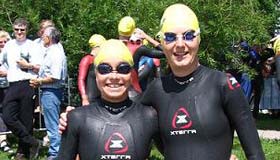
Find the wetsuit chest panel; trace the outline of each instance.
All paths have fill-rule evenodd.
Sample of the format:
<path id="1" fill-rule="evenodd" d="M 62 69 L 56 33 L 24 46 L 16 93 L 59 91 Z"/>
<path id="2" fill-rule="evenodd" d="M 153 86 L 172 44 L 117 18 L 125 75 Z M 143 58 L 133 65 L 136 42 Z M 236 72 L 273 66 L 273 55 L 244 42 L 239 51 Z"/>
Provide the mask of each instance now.
<path id="1" fill-rule="evenodd" d="M 98 152 L 100 157 L 96 157 L 96 159 L 114 159 L 114 157 L 120 157 L 116 159 L 133 159 L 135 155 L 135 151 L 133 146 L 135 146 L 133 139 L 133 135 L 132 130 L 129 124 L 125 123 L 113 124 L 115 123 L 105 123 L 102 132 L 101 132 L 98 144 Z"/>
<path id="2" fill-rule="evenodd" d="M 222 99 L 220 85 L 215 83 L 216 80 L 207 75 L 202 75 L 199 79 L 194 81 L 186 86 L 175 85 L 173 79 L 164 79 L 163 84 L 169 84 L 170 89 L 166 87 L 166 88 L 157 89 L 157 91 L 162 94 L 156 98 L 164 97 L 160 101 L 156 101 L 156 106 L 158 106 L 160 131 L 161 131 L 166 153 L 166 159 L 186 159 L 190 160 L 207 159 L 227 159 L 232 141 L 232 133 L 229 122 L 224 112 L 222 105 Z M 175 87 L 179 88 L 177 93 Z M 214 149 L 219 148 L 219 151 Z"/>
<path id="3" fill-rule="evenodd" d="M 145 115 L 135 107 L 131 107 L 124 111 L 122 115 L 115 115 L 107 116 L 109 115 L 106 111 L 106 109 L 102 108 L 102 112 L 93 112 L 88 115 L 85 121 L 85 127 L 81 127 L 81 130 L 79 138 L 79 152 L 82 159 L 102 159 L 106 160 L 117 159 L 123 159 L 128 160 L 135 159 L 139 160 L 144 159 L 149 156 L 150 149 L 151 139 L 157 130 L 153 124 L 155 124 L 157 119 L 156 118 L 148 117 Z M 143 106 L 137 106 L 140 107 L 145 107 Z"/>

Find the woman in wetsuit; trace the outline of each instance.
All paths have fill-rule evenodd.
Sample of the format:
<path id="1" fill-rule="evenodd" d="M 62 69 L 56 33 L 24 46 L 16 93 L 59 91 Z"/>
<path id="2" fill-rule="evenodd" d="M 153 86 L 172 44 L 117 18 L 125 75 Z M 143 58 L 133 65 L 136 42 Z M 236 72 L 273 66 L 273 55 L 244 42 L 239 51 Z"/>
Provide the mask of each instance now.
<path id="1" fill-rule="evenodd" d="M 101 35 L 97 34 L 93 34 L 89 40 L 89 44 L 92 49 L 91 50 L 90 54 L 85 55 L 81 60 L 79 64 L 78 84 L 78 88 L 82 102 L 82 106 L 87 105 L 94 101 L 94 99 L 100 95 L 99 91 L 96 86 L 94 69 L 93 62 L 95 56 L 99 49 L 99 47 L 105 40 L 105 38 Z"/>
<path id="2" fill-rule="evenodd" d="M 151 141 L 158 131 L 157 116 L 156 112 L 152 107 L 139 104 L 132 101 L 128 98 L 128 90 L 131 80 L 131 71 L 133 64 L 132 56 L 126 46 L 120 40 L 109 40 L 101 45 L 99 52 L 94 61 L 97 85 L 102 97 L 86 107 L 80 107 L 69 113 L 67 130 L 63 133 L 61 146 L 59 155 L 59 159 L 67 160 L 71 160 L 75 158 L 76 154 L 79 154 L 81 160 L 106 159 L 120 159 L 145 160 L 149 155 L 151 147 Z"/>
<path id="3" fill-rule="evenodd" d="M 233 131 L 236 130 L 247 159 L 254 160 L 261 160 L 265 159 L 254 121 L 250 112 L 247 100 L 242 91 L 238 82 L 230 75 L 205 67 L 199 63 L 198 53 L 200 41 L 200 31 L 198 21 L 194 12 L 188 6 L 181 4 L 175 4 L 168 7 L 165 11 L 161 20 L 161 42 L 163 49 L 165 55 L 172 72 L 171 74 L 156 80 L 152 82 L 145 92 L 142 101 L 143 104 L 154 106 L 158 112 L 160 133 L 163 144 L 165 159 L 172 160 L 203 160 L 207 159 L 220 160 L 225 160 L 230 158 L 233 142 Z"/>

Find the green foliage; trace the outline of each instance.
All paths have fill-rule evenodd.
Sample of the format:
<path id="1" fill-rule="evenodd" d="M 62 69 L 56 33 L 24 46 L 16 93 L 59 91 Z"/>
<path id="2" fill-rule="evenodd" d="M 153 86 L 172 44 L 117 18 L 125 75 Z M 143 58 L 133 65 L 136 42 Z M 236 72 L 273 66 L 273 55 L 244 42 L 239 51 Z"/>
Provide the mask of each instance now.
<path id="1" fill-rule="evenodd" d="M 280 141 L 278 140 L 270 140 L 262 139 L 261 141 L 262 147 L 264 151 L 265 155 L 265 158 L 269 160 L 278 160 L 280 157 L 279 153 L 280 147 L 279 145 Z M 242 149 L 240 142 L 237 137 L 234 140 L 232 153 L 236 155 L 240 160 L 246 160 L 246 158 L 243 150 Z"/>
<path id="2" fill-rule="evenodd" d="M 203 0 L 205 1 L 175 0 L 156 1 L 148 0 L 122 0 L 118 1 L 106 0 L 82 0 L 78 1 L 72 0 L 39 0 L 35 1 L 31 0 L 1 0 L 0 9 L 0 19 L 1 23 L 0 27 L 12 33 L 11 23 L 18 17 L 26 17 L 30 23 L 29 35 L 32 39 L 36 38 L 36 33 L 38 30 L 40 20 L 45 19 L 52 19 L 55 23 L 62 33 L 62 42 L 68 57 L 68 65 L 70 77 L 76 77 L 78 65 L 81 58 L 85 53 L 89 52 L 88 39 L 92 34 L 97 33 L 104 35 L 107 38 L 117 38 L 117 25 L 119 20 L 124 16 L 129 15 L 133 17 L 139 27 L 152 36 L 154 36 L 159 30 L 159 26 L 160 18 L 164 10 L 168 5 L 179 2 L 187 4 L 196 12 L 200 22 L 201 32 L 201 42 L 200 53 L 201 63 L 214 68 L 225 70 L 228 64 L 233 61 L 240 62 L 240 58 L 232 54 L 232 44 L 244 39 L 248 41 L 250 45 L 256 44 L 267 43 L 273 30 L 275 22 L 279 13 L 275 11 L 275 0 Z M 234 67 L 250 73 L 251 69 L 245 65 L 238 63 L 234 63 Z M 256 74 L 252 72 L 252 75 Z"/>
<path id="3" fill-rule="evenodd" d="M 271 130 L 280 131 L 280 118 L 274 118 L 272 115 L 266 114 L 267 115 L 261 114 L 258 117 L 258 119 L 256 125 L 258 129 L 267 130 Z"/>

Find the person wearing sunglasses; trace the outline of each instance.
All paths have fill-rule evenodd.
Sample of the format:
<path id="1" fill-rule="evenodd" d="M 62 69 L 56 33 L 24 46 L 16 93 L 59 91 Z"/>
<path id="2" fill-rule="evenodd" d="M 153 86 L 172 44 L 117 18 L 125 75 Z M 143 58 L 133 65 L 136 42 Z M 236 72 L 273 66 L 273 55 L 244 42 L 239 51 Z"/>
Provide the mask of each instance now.
<path id="1" fill-rule="evenodd" d="M 37 45 L 32 41 L 26 38 L 28 26 L 27 20 L 22 18 L 17 18 L 12 25 L 15 37 L 16 38 L 7 42 L 4 47 L 0 56 L 0 64 L 7 64 L 7 77 L 9 84 L 3 104 L 3 119 L 7 126 L 10 131 L 19 139 L 17 151 L 15 158 L 17 159 L 24 158 L 33 158 L 37 155 L 40 142 L 39 140 L 32 136 L 33 130 L 33 123 L 34 101 L 34 90 L 29 84 L 29 79 L 37 77 L 37 73 L 33 69 L 34 65 L 38 65 L 41 63 L 37 53 Z M 28 65 L 24 59 L 25 58 L 29 61 Z"/>
<path id="2" fill-rule="evenodd" d="M 149 157 L 151 146 L 152 138 L 155 138 L 158 132 L 157 117 L 156 111 L 151 106 L 145 106 L 131 100 L 128 95 L 128 90 L 131 84 L 131 73 L 133 65 L 133 61 L 132 56 L 127 47 L 120 40 L 110 39 L 102 44 L 98 53 L 94 60 L 96 79 L 97 85 L 102 96 L 86 107 L 79 107 L 72 111 L 68 115 L 68 124 L 67 129 L 62 136 L 62 141 L 58 159 L 69 160 L 73 160 L 78 152 L 81 159 L 85 160 L 100 159 L 126 159 L 143 160 Z"/>
<path id="3" fill-rule="evenodd" d="M 97 34 L 93 34 L 90 38 L 88 42 L 90 47 L 91 47 L 91 51 L 90 54 L 86 54 L 81 60 L 79 64 L 78 83 L 78 89 L 81 97 L 82 103 L 83 106 L 87 105 L 94 101 L 100 94 L 99 90 L 97 88 L 95 79 L 94 66 L 92 63 L 94 59 L 95 55 L 96 56 L 100 46 L 106 39 L 101 35 Z"/>
<path id="4" fill-rule="evenodd" d="M 170 74 L 154 81 L 150 83 L 141 100 L 143 104 L 154 106 L 158 112 L 159 120 L 159 125 L 164 151 L 164 157 L 171 160 L 190 159 L 203 160 L 208 159 L 223 160 L 230 159 L 233 144 L 234 130 L 236 131 L 247 159 L 253 160 L 261 160 L 265 159 L 254 121 L 251 114 L 247 100 L 243 93 L 239 83 L 231 75 L 215 70 L 209 68 L 200 64 L 198 55 L 200 42 L 201 41 L 199 23 L 195 13 L 187 6 L 183 4 L 173 4 L 164 11 L 161 21 L 161 44 L 169 66 L 171 70 Z"/>

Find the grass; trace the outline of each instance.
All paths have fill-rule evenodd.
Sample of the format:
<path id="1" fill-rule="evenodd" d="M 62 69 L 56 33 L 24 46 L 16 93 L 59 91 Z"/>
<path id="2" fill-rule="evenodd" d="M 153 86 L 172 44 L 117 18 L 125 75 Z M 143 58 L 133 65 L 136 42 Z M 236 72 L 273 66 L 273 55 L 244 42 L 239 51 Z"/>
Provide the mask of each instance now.
<path id="1" fill-rule="evenodd" d="M 262 139 L 261 141 L 263 149 L 264 149 L 265 156 L 267 160 L 279 160 L 280 158 L 280 141 L 274 140 L 266 140 Z M 235 138 L 234 140 L 232 153 L 236 155 L 237 156 L 239 160 L 246 160 L 246 158 L 239 141 L 238 138 Z M 152 152 L 151 150 L 151 155 L 149 159 L 150 160 L 163 160 L 163 156 L 158 152 L 156 148 L 153 148 Z"/>
<path id="2" fill-rule="evenodd" d="M 280 158 L 280 141 L 278 140 L 266 140 L 262 139 L 261 141 L 262 145 L 265 155 L 266 159 L 269 160 L 279 160 Z M 246 158 L 239 141 L 236 137 L 234 141 L 232 153 L 236 155 L 237 156 L 239 160 L 246 160 Z"/>
<path id="3" fill-rule="evenodd" d="M 280 159 L 280 140 L 268 140 L 262 139 L 261 141 L 264 151 L 267 160 L 276 160 Z M 267 130 L 275 130 L 280 131 L 280 118 L 273 118 L 268 115 L 260 115 L 258 121 L 257 119 L 256 124 L 258 129 Z M 244 160 L 246 159 L 238 138 L 235 138 L 234 141 L 232 153 L 236 155 L 239 159 L 240 160 Z M 158 152 L 156 148 L 153 148 L 150 155 L 149 160 L 163 160 L 163 159 L 162 155 Z M 45 160 L 46 158 L 47 153 L 47 149 L 45 146 L 41 151 L 40 153 L 39 160 Z M 0 160 L 10 160 L 12 155 L 10 155 L 6 153 L 0 152 Z M 13 135 L 9 134 L 8 137 L 10 143 L 14 145 L 12 147 L 15 151 L 16 147 L 16 141 Z M 42 139 L 45 134 L 45 132 L 36 132 L 35 136 L 41 139 Z"/>
<path id="4" fill-rule="evenodd" d="M 280 140 L 273 140 L 261 139 L 262 146 L 265 154 L 266 159 L 271 160 L 280 160 Z M 257 120 L 256 121 L 256 125 L 258 129 L 267 130 L 275 130 L 280 131 L 280 118 L 274 118 L 269 115 L 260 114 Z M 246 160 L 246 158 L 242 148 L 240 142 L 238 138 L 235 138 L 234 140 L 232 152 L 234 154 L 238 157 L 239 160 Z M 156 148 L 153 148 L 152 152 L 151 150 L 151 155 L 149 159 L 150 160 L 163 160 L 163 156 L 158 152 Z"/>
<path id="5" fill-rule="evenodd" d="M 271 116 L 267 114 L 260 114 L 256 122 L 257 122 L 256 124 L 258 129 L 267 130 L 275 130 L 280 131 L 280 117 L 276 118 L 274 118 Z"/>

